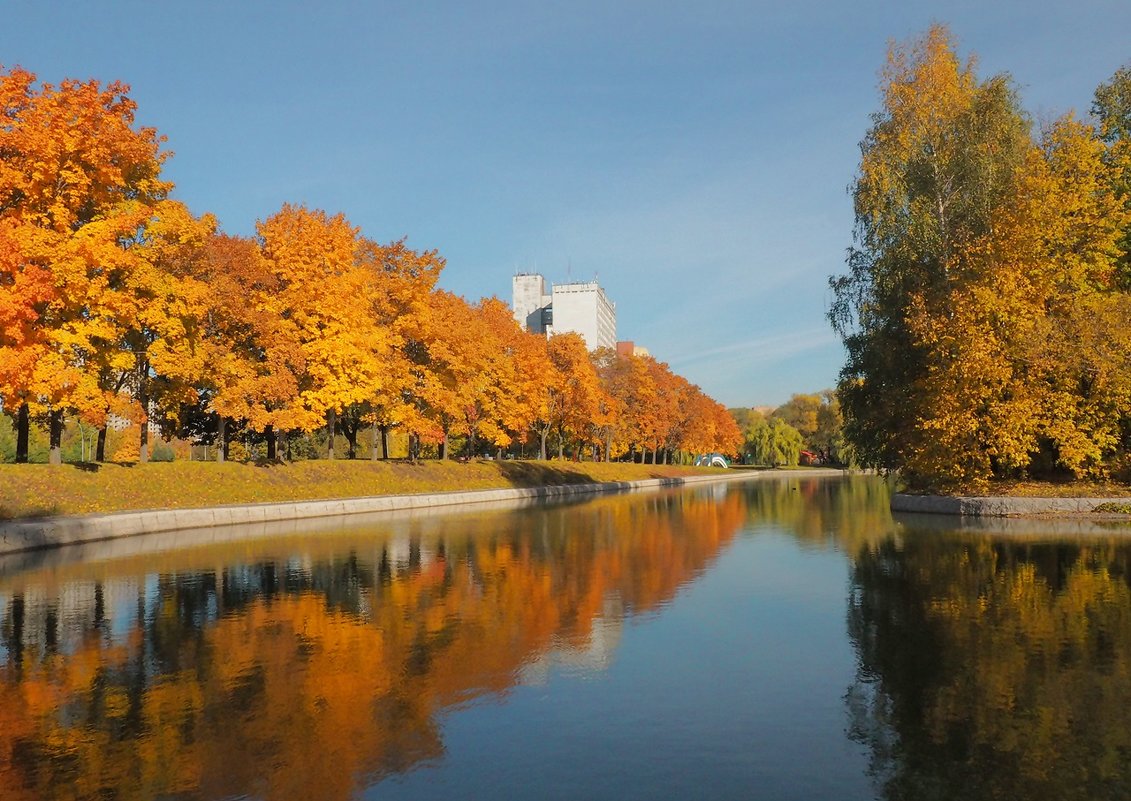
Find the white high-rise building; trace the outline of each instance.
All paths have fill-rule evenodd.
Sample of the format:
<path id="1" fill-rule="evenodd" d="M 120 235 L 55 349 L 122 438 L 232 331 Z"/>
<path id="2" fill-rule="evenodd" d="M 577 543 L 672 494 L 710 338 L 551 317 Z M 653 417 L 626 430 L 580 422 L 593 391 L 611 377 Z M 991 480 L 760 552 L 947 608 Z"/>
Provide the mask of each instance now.
<path id="1" fill-rule="evenodd" d="M 536 274 L 519 273 L 514 276 L 512 286 L 513 293 L 512 308 L 516 320 L 525 330 L 535 333 L 544 333 L 549 315 L 547 308 L 552 304 L 552 296 L 546 292 L 546 282 L 542 275 Z"/>
<path id="2" fill-rule="evenodd" d="M 530 332 L 551 335 L 556 333 L 575 332 L 581 335 L 589 349 L 616 347 L 616 325 L 615 304 L 611 302 L 596 281 L 552 285 L 551 291 L 547 294 L 545 280 L 541 274 L 516 274 L 513 280 L 513 297 L 512 308 L 516 321 Z"/>

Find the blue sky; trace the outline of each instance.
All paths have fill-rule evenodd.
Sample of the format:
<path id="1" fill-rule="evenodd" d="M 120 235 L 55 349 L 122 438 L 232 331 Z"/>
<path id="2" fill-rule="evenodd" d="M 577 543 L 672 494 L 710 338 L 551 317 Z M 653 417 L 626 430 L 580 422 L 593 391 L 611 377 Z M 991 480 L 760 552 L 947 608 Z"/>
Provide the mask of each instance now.
<path id="1" fill-rule="evenodd" d="M 72 77 L 129 82 L 142 122 L 160 129 L 175 155 L 166 169 L 179 197 L 198 213 L 213 212 L 228 232 L 246 234 L 287 201 L 342 213 L 380 242 L 406 236 L 413 247 L 439 250 L 449 261 L 440 284 L 471 299 L 495 294 L 509 301 L 512 273 L 538 270 L 554 281 L 599 279 L 617 305 L 619 338 L 635 340 L 726 405 L 778 404 L 793 394 L 833 385 L 843 351 L 825 322 L 828 275 L 842 271 L 853 223 L 847 189 L 858 163 L 858 144 L 878 103 L 877 78 L 889 39 L 906 39 L 936 21 L 949 23 L 964 53 L 977 52 L 981 76 L 1010 71 L 1029 111 L 1039 120 L 1074 108 L 1086 114 L 1095 86 L 1131 59 L 1131 4 L 1127 0 L 1042 4 L 1028 2 L 694 2 L 358 2 L 51 2 L 47 0 L 6 0 L 0 36 L 0 65 L 21 65 L 49 81 Z"/>

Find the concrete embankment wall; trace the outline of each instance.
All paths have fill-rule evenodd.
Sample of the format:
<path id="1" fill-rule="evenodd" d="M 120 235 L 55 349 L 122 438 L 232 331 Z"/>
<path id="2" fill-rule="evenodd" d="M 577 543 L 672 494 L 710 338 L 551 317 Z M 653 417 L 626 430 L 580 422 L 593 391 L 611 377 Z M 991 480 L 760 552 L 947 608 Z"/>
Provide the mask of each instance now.
<path id="1" fill-rule="evenodd" d="M 1074 497 L 1052 498 L 1002 497 L 962 497 L 913 495 L 898 493 L 891 495 L 891 511 L 952 515 L 972 517 L 1000 517 L 1090 513 L 1102 504 L 1111 502 L 1120 503 L 1129 503 L 1129 498 L 1080 498 Z"/>
<path id="2" fill-rule="evenodd" d="M 816 470 L 803 472 L 736 471 L 732 474 L 657 478 L 636 481 L 401 495 L 243 505 L 193 509 L 175 509 L 19 520 L 0 523 L 0 554 L 163 532 L 307 520 L 441 507 L 456 508 L 473 504 L 507 503 L 520 504 L 602 493 L 657 489 L 769 477 L 805 477 L 817 475 L 841 475 L 840 471 Z"/>

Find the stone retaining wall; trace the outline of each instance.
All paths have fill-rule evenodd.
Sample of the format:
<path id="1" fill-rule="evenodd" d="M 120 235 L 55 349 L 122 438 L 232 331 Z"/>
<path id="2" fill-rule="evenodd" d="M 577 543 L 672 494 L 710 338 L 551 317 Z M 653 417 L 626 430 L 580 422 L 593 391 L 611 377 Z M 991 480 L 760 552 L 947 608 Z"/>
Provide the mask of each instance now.
<path id="1" fill-rule="evenodd" d="M 1128 503 L 1129 498 L 1085 498 L 1073 497 L 1051 498 L 1009 497 L 966 497 L 915 495 L 896 493 L 891 498 L 891 511 L 954 515 L 974 517 L 1000 517 L 1060 514 L 1091 513 L 1098 505 L 1111 502 Z"/>
<path id="2" fill-rule="evenodd" d="M 0 523 L 0 554 L 161 532 L 324 518 L 439 507 L 451 507 L 494 502 L 531 502 L 591 494 L 671 487 L 772 476 L 797 478 L 816 475 L 840 475 L 841 471 L 815 470 L 803 472 L 768 473 L 761 471 L 737 471 L 732 474 L 657 478 L 634 481 L 472 491 L 383 496 L 231 506 L 196 509 L 176 509 L 18 520 Z"/>

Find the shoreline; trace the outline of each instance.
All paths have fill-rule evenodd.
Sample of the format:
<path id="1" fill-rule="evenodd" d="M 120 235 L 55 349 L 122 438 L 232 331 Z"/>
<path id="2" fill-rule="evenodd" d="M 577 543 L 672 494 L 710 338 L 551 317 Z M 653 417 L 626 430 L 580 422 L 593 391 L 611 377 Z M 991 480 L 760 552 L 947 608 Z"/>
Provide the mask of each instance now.
<path id="1" fill-rule="evenodd" d="M 587 495 L 673 488 L 774 477 L 793 478 L 839 476 L 845 471 L 820 468 L 808 471 L 742 470 L 730 475 L 678 476 L 625 481 L 593 482 L 532 487 L 417 493 L 188 508 L 19 519 L 0 522 L 0 555 L 173 531 L 311 520 L 430 508 L 438 508 L 490 503 L 511 503 L 524 504 Z"/>
<path id="2" fill-rule="evenodd" d="M 966 496 L 916 495 L 902 493 L 892 493 L 890 507 L 892 512 L 945 515 L 964 517 L 1076 517 L 1085 516 L 1108 519 L 1127 519 L 1126 515 L 1096 512 L 1096 508 L 1104 504 L 1126 504 L 1130 500 L 1126 497 L 1085 497 L 1081 496 L 1055 497 Z"/>

